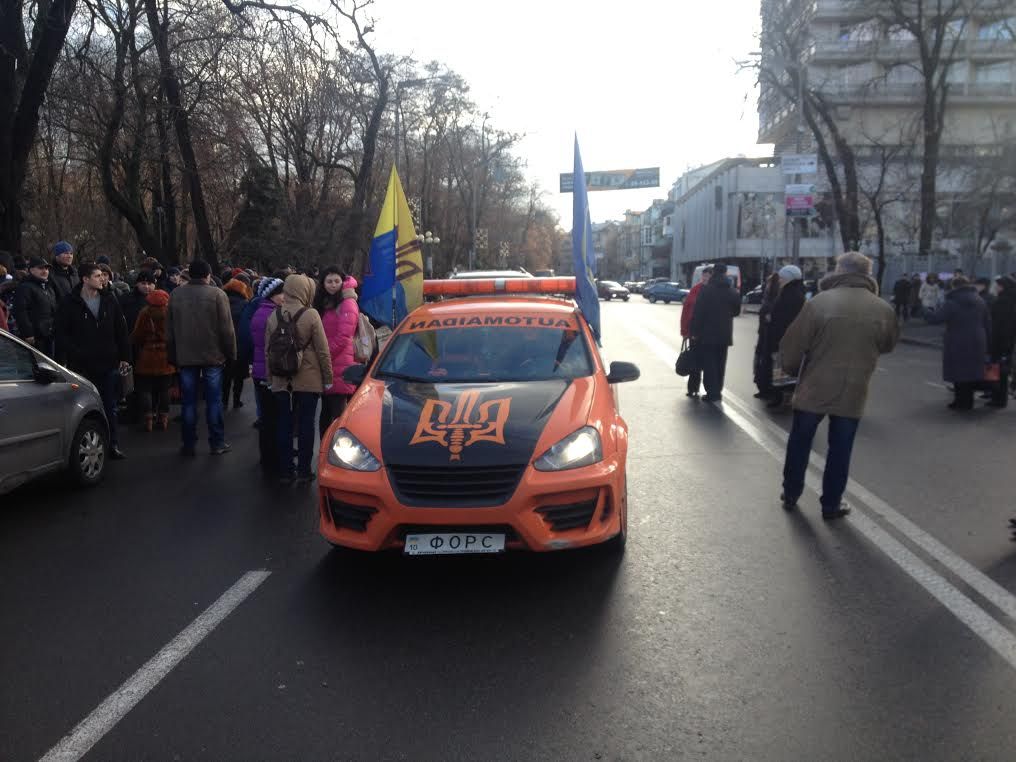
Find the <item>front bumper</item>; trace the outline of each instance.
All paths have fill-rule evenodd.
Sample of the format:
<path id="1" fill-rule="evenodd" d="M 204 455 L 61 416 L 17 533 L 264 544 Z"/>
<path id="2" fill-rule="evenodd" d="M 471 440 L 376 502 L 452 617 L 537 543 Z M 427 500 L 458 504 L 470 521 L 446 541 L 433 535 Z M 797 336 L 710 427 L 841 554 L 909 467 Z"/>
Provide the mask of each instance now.
<path id="1" fill-rule="evenodd" d="M 399 502 L 391 486 L 386 468 L 372 473 L 353 472 L 322 463 L 319 469 L 318 509 L 320 534 L 331 543 L 366 551 L 403 548 L 406 533 L 434 531 L 503 531 L 506 535 L 506 550 L 549 551 L 593 545 L 607 541 L 619 533 L 621 515 L 626 500 L 623 458 L 616 456 L 594 465 L 562 472 L 543 472 L 527 467 L 512 497 L 503 505 L 491 507 L 410 507 Z"/>

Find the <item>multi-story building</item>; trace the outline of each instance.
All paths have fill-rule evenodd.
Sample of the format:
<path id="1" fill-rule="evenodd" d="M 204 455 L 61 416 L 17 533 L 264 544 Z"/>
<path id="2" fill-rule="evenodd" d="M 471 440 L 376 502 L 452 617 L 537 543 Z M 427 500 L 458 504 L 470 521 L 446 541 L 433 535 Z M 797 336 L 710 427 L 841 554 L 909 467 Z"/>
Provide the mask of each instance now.
<path id="1" fill-rule="evenodd" d="M 864 201 L 864 191 L 882 188 L 889 253 L 907 255 L 900 269 L 942 269 L 962 258 L 967 266 L 974 240 L 986 241 L 976 222 L 976 210 L 1000 200 L 984 198 L 979 186 L 1004 187 L 981 179 L 997 169 L 999 157 L 1010 155 L 1016 145 L 1016 0 L 989 0 L 942 4 L 950 15 L 942 20 L 942 63 L 948 85 L 938 177 L 936 242 L 930 257 L 917 258 L 917 222 L 922 150 L 921 115 L 924 99 L 923 76 L 919 65 L 920 39 L 890 18 L 894 3 L 871 0 L 762 0 L 761 92 L 759 102 L 759 143 L 774 143 L 777 157 L 792 153 L 813 153 L 818 148 L 810 130 L 799 123 L 798 103 L 806 91 L 820 94 L 845 142 L 853 148 L 861 187 L 861 247 L 872 253 L 875 236 L 872 209 Z M 821 258 L 828 245 L 821 237 L 837 237 L 830 218 L 800 244 L 802 258 Z M 818 174 L 800 178 L 801 182 L 815 182 L 820 197 L 828 197 L 830 182 L 820 163 Z M 1015 231 L 1002 220 L 991 234 L 1001 243 Z M 923 0 L 929 19 L 936 4 Z M 973 262 L 981 271 L 989 268 L 985 261 Z"/>
<path id="2" fill-rule="evenodd" d="M 672 201 L 671 224 L 674 232 L 671 251 L 672 279 L 688 283 L 696 265 L 708 262 L 722 262 L 739 266 L 746 281 L 760 281 L 763 272 L 788 258 L 783 235 L 784 186 L 780 169 L 771 158 L 740 158 L 722 160 L 708 166 L 705 175 L 701 170 L 692 170 L 674 185 L 685 192 Z M 687 175 L 693 175 L 694 182 L 687 182 Z"/>

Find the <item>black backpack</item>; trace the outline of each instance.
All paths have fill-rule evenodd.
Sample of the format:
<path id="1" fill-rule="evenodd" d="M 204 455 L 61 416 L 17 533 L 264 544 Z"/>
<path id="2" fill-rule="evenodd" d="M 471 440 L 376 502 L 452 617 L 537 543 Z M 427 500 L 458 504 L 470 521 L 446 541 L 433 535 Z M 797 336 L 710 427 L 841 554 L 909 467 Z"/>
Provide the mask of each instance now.
<path id="1" fill-rule="evenodd" d="M 269 339 L 267 347 L 267 357 L 268 369 L 272 375 L 289 379 L 293 378 L 299 371 L 302 360 L 303 352 L 307 345 L 300 347 L 295 327 L 301 316 L 307 310 L 306 306 L 295 313 L 291 320 L 285 318 L 281 307 L 277 307 L 275 313 L 277 324 Z"/>

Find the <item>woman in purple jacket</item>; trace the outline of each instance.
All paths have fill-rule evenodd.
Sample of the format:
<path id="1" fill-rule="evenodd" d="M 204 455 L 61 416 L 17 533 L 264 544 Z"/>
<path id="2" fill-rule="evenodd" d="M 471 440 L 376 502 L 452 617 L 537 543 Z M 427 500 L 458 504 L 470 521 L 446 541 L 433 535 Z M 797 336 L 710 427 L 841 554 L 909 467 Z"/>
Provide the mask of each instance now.
<path id="1" fill-rule="evenodd" d="M 328 267 L 322 272 L 315 306 L 320 313 L 331 356 L 334 382 L 332 386 L 324 391 L 319 422 L 320 435 L 322 439 L 330 424 L 341 415 L 356 387 L 342 380 L 342 372 L 355 362 L 354 355 L 353 339 L 357 329 L 359 313 L 356 290 L 357 281 L 344 273 L 336 267 Z"/>
<path id="2" fill-rule="evenodd" d="M 265 333 L 268 319 L 283 300 L 283 280 L 275 277 L 265 277 L 260 281 L 255 295 L 261 299 L 255 312 L 250 321 L 250 339 L 253 346 L 252 365 L 252 375 L 260 414 L 259 433 L 260 460 L 262 469 L 267 475 L 276 475 L 279 464 L 279 459 L 277 454 L 276 435 L 278 415 L 276 402 L 270 387 L 270 381 L 265 359 Z"/>

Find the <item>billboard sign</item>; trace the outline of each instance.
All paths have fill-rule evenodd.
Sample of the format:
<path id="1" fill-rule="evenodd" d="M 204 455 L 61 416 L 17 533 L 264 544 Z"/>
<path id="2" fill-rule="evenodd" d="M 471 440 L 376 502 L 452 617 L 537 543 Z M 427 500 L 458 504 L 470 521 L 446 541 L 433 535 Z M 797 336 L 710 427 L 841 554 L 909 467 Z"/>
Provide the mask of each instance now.
<path id="1" fill-rule="evenodd" d="M 809 217 L 814 215 L 815 185 L 811 184 L 788 184 L 785 188 L 785 208 L 787 217 Z"/>
<path id="2" fill-rule="evenodd" d="M 788 154 L 781 157 L 782 172 L 786 175 L 803 174 L 813 174 L 817 173 L 817 154 Z"/>
<path id="3" fill-rule="evenodd" d="M 588 191 L 601 191 L 659 187 L 659 167 L 589 172 L 585 173 Z M 560 178 L 560 193 L 572 193 L 574 186 L 573 173 L 561 173 Z"/>

